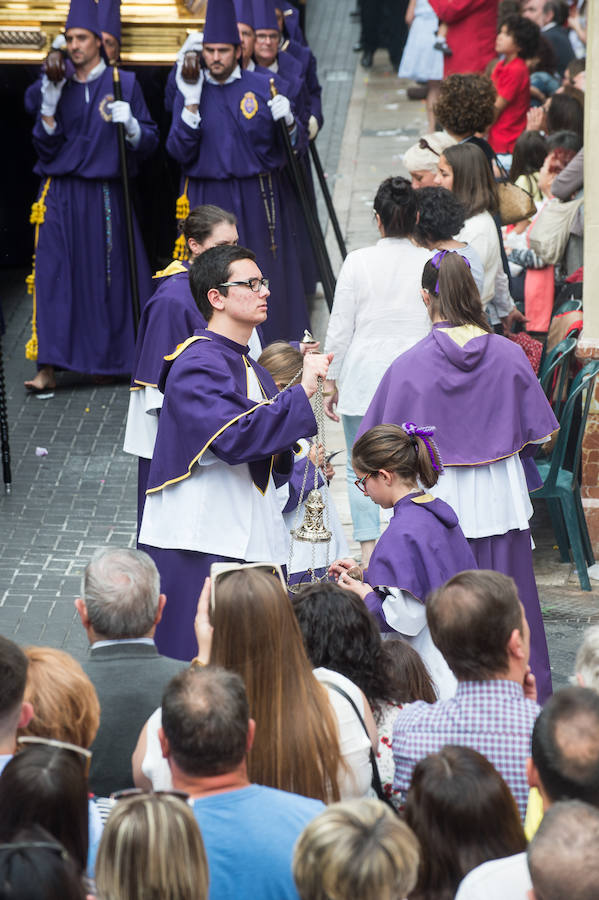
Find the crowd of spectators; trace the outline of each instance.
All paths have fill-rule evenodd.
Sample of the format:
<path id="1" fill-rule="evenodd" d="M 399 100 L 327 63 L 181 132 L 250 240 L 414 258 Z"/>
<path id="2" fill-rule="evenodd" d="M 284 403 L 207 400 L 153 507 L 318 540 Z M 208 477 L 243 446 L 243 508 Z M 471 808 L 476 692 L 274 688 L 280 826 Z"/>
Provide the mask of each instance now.
<path id="1" fill-rule="evenodd" d="M 21 648 L 0 637 L 0 898 L 129 900 L 149 897 L 194 900 L 251 896 L 324 900 L 523 898 L 534 888 L 536 898 L 593 898 L 597 888 L 599 780 L 599 646 L 596 627 L 588 629 L 576 660 L 575 685 L 559 691 L 540 709 L 529 667 L 529 629 L 512 580 L 495 572 L 465 571 L 437 590 L 426 603 L 431 634 L 459 682 L 455 698 L 439 701 L 419 655 L 402 640 L 382 641 L 376 622 L 360 600 L 334 584 L 313 585 L 297 592 L 292 606 L 276 576 L 255 570 L 231 572 L 217 581 L 212 612 L 205 591 L 197 615 L 198 657 L 174 676 L 163 670 L 157 719 L 153 713 L 144 732 L 152 731 L 165 772 L 151 774 L 159 783 L 132 789 L 134 732 L 120 733 L 131 710 L 129 677 L 120 677 L 101 709 L 93 682 L 69 654 L 47 648 Z M 105 572 L 115 571 L 120 590 L 106 593 L 107 612 L 116 618 L 160 601 L 143 574 L 152 565 L 141 551 L 112 550 L 99 556 Z M 90 763 L 104 710 L 108 715 L 104 764 L 110 772 L 112 741 L 115 774 L 121 771 L 123 750 L 128 754 L 128 771 L 108 797 L 90 791 Z M 383 789 L 377 799 L 371 764 L 380 771 Z M 124 637 L 123 641 L 153 648 L 153 639 Z M 358 739 L 361 731 L 368 748 L 363 762 Z M 361 716 L 373 725 L 371 735 L 359 723 Z"/>

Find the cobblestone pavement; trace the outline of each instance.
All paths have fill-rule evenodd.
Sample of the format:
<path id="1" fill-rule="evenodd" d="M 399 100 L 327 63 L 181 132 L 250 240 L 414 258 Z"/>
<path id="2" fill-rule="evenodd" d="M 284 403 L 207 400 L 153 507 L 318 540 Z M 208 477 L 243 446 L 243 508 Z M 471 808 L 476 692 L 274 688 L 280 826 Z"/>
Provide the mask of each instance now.
<path id="1" fill-rule="evenodd" d="M 86 651 L 86 639 L 73 607 L 83 569 L 95 549 L 106 544 L 134 546 L 136 512 L 136 462 L 121 451 L 128 398 L 126 383 L 100 386 L 64 372 L 60 377 L 60 388 L 50 400 L 26 396 L 21 383 L 32 374 L 32 364 L 24 359 L 24 346 L 30 334 L 31 299 L 24 290 L 25 271 L 2 271 L 2 301 L 8 331 L 3 340 L 14 488 L 10 497 L 0 496 L 0 631 L 21 643 L 38 643 L 62 647 L 80 658 Z M 389 66 L 386 53 L 376 53 L 374 68 L 367 73 L 359 67 L 350 46 L 358 38 L 358 26 L 348 16 L 354 0 L 309 0 L 308 37 L 318 59 L 326 123 L 317 142 L 350 250 L 373 242 L 377 236 L 372 223 L 372 201 L 379 182 L 390 173 L 403 173 L 401 154 L 425 129 L 424 104 L 407 102 L 404 83 L 397 81 Z M 534 514 L 533 530 L 537 546 L 535 562 L 556 685 L 564 684 L 572 670 L 574 654 L 585 625 L 599 619 L 599 586 L 589 594 L 580 591 L 571 566 L 558 563 L 543 507 Z M 344 454 L 339 455 L 333 492 L 345 526 L 350 530 L 349 506 L 344 481 Z M 317 337 L 324 337 L 328 314 L 322 297 L 313 304 L 313 329 Z M 344 447 L 342 432 L 327 422 L 327 437 L 330 450 Z M 328 242 L 336 268 L 341 263 L 331 235 Z M 45 448 L 47 455 L 36 456 L 36 448 Z"/>
<path id="2" fill-rule="evenodd" d="M 125 383 L 102 387 L 65 372 L 59 376 L 60 388 L 49 400 L 25 395 L 22 382 L 32 375 L 33 365 L 24 359 L 24 346 L 30 335 L 31 300 L 24 287 L 25 271 L 2 271 L 2 302 L 7 328 L 3 341 L 12 463 L 12 495 L 3 497 L 0 484 L 0 631 L 23 644 L 36 643 L 61 647 L 79 657 L 86 652 L 86 639 L 73 606 L 84 567 L 95 549 L 104 545 L 135 546 L 137 463 L 121 451 L 129 392 Z M 349 16 L 353 0 L 311 0 L 308 15 L 308 38 L 318 60 L 326 123 L 317 143 L 326 172 L 336 172 L 357 58 L 350 50 L 359 28 Z M 39 447 L 47 451 L 47 455 L 36 456 Z"/>

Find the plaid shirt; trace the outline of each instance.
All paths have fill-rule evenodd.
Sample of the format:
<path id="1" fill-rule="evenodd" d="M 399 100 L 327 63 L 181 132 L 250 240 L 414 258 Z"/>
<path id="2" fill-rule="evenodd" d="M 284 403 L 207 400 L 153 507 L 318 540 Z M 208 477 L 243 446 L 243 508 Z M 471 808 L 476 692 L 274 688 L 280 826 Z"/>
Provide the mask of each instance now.
<path id="1" fill-rule="evenodd" d="M 419 700 L 399 712 L 394 724 L 392 745 L 395 768 L 394 790 L 399 791 L 404 798 L 410 785 L 413 768 L 419 760 L 449 744 L 469 746 L 488 758 L 503 777 L 514 795 L 523 820 L 525 815 L 529 788 L 527 783 L 525 761 L 530 754 L 532 728 L 541 708 L 536 702 L 525 698 L 521 685 L 513 681 L 499 680 L 459 682 L 455 697 L 431 705 Z"/>

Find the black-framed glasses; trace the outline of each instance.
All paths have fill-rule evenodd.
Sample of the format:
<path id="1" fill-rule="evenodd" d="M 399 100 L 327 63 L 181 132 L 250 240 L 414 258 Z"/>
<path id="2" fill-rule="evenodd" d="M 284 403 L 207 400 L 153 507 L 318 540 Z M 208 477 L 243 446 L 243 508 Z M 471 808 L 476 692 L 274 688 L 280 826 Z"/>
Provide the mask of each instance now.
<path id="1" fill-rule="evenodd" d="M 365 490 L 366 481 L 375 473 L 369 473 L 359 478 L 357 478 L 354 482 L 355 485 L 362 493 L 366 495 L 366 488 Z"/>
<path id="2" fill-rule="evenodd" d="M 23 748 L 29 745 L 35 745 L 48 746 L 57 749 L 67 750 L 76 754 L 82 761 L 86 778 L 88 777 L 92 758 L 92 751 L 74 744 L 56 739 L 33 736 L 22 736 L 17 738 L 17 744 Z"/>
<path id="3" fill-rule="evenodd" d="M 261 278 L 255 277 L 247 280 L 233 281 L 219 284 L 219 287 L 246 286 L 253 292 L 258 293 L 263 288 L 268 290 L 269 286 L 269 278 Z"/>
<path id="4" fill-rule="evenodd" d="M 430 145 L 426 139 L 422 137 L 419 140 L 418 145 L 420 149 L 426 149 L 428 150 L 438 157 L 442 155 Z"/>

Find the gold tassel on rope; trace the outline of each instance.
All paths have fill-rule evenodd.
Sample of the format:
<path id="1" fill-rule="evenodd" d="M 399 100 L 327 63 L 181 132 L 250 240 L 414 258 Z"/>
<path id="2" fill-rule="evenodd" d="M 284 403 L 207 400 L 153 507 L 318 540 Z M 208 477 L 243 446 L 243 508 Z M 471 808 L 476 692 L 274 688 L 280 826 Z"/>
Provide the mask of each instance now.
<path id="1" fill-rule="evenodd" d="M 185 182 L 184 190 L 181 196 L 177 199 L 176 206 L 176 218 L 181 229 L 182 223 L 186 219 L 190 212 L 190 207 L 187 192 L 189 179 L 187 178 Z M 189 257 L 188 249 L 185 237 L 182 231 L 181 231 L 175 242 L 173 253 L 174 260 L 187 260 Z"/>
<path id="2" fill-rule="evenodd" d="M 35 284 L 35 275 L 36 255 L 39 236 L 39 229 L 45 220 L 46 208 L 45 202 L 52 178 L 48 177 L 38 200 L 32 204 L 30 219 L 30 223 L 35 225 L 34 248 L 32 271 L 26 279 L 27 291 L 31 294 L 33 299 L 32 308 L 32 332 L 30 340 L 26 343 L 25 354 L 27 359 L 33 361 L 37 361 L 38 354 L 37 317 L 36 291 Z"/>

